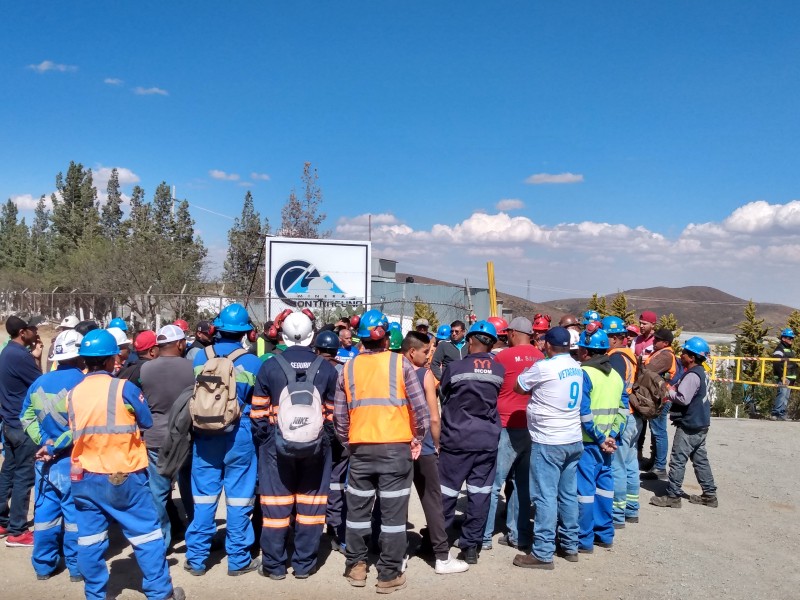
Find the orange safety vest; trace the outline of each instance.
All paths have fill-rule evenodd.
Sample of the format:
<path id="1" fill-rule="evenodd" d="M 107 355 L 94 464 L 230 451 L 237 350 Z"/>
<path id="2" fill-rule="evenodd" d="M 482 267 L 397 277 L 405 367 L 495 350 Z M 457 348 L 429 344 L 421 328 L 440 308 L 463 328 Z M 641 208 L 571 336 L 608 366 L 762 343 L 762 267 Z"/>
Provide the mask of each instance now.
<path id="1" fill-rule="evenodd" d="M 665 380 L 669 382 L 674 378 L 677 368 L 677 358 L 674 354 L 671 347 L 665 347 L 648 355 L 645 357 L 643 357 L 643 364 L 647 365 L 654 357 L 663 352 L 669 352 L 672 357 L 672 365 L 670 369 L 666 373 L 662 375 Z"/>
<path id="2" fill-rule="evenodd" d="M 359 354 L 345 364 L 343 382 L 350 418 L 349 443 L 353 444 L 368 443 L 373 444 L 410 442 L 413 438 L 412 425 L 403 373 L 402 355 L 392 352 L 384 351 L 372 354 Z"/>
<path id="3" fill-rule="evenodd" d="M 628 347 L 616 348 L 609 350 L 608 354 L 621 353 L 627 358 L 623 361 L 625 364 L 625 374 L 624 378 L 625 388 L 630 397 L 631 392 L 632 393 L 637 373 L 637 359 L 633 350 Z M 634 411 L 632 405 L 629 409 L 632 414 Z"/>
<path id="4" fill-rule="evenodd" d="M 134 416 L 125 405 L 123 399 L 123 387 L 126 381 L 99 374 L 87 377 L 72 390 L 67 399 L 70 424 L 73 436 L 72 462 L 79 463 L 87 472 L 107 474 L 130 473 L 146 468 L 148 464 L 147 452 Z"/>

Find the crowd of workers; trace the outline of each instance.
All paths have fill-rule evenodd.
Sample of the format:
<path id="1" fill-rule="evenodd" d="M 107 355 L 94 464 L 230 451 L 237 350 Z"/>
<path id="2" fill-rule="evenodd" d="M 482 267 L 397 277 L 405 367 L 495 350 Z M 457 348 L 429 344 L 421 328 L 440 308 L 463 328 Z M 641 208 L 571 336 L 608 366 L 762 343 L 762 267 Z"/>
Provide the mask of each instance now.
<path id="1" fill-rule="evenodd" d="M 615 533 L 639 521 L 640 477 L 667 480 L 666 494 L 649 499 L 655 506 L 679 508 L 683 497 L 695 504 L 717 507 L 716 489 L 705 447 L 710 418 L 705 362 L 711 350 L 702 337 L 687 339 L 678 358 L 672 351 L 673 332 L 656 328 L 657 315 L 647 310 L 640 315 L 639 327 L 589 311 L 580 318 L 565 314 L 555 326 L 547 315 L 451 323 L 432 332 L 423 318 L 406 334 L 377 309 L 321 327 L 309 310 L 285 311 L 258 336 L 244 307 L 234 303 L 192 330 L 184 320 L 129 336 L 126 322 L 114 318 L 106 329 L 71 316 L 63 320 L 42 373 L 42 346 L 35 328 L 15 316 L 5 322 L 11 341 L 0 355 L 0 414 L 3 420 L 4 458 L 0 481 L 0 534 L 9 546 L 33 546 L 32 562 L 37 579 L 51 578 L 65 561 L 72 582 L 83 581 L 87 599 L 106 599 L 108 528 L 115 521 L 132 546 L 143 575 L 142 591 L 150 599 L 185 598 L 183 590 L 172 585 L 166 558 L 175 539 L 186 537 L 185 571 L 200 578 L 210 567 L 219 498 L 225 494 L 227 573 L 235 577 L 255 571 L 270 579 L 307 578 L 316 571 L 322 534 L 345 558 L 344 578 L 356 588 L 367 585 L 369 549 L 378 553 L 376 592 L 387 594 L 406 587 L 408 502 L 415 488 L 427 520 L 416 553 L 432 556 L 436 574 L 463 573 L 496 543 L 520 549 L 512 564 L 524 568 L 554 569 L 554 554 L 568 561 L 613 545 Z M 645 370 L 654 374 L 663 393 L 651 413 L 644 408 Z M 686 496 L 681 489 L 687 461 L 691 460 L 703 494 Z M 652 433 L 651 464 L 643 464 L 642 451 L 648 422 Z M 33 533 L 27 529 L 30 490 L 36 480 Z M 456 523 L 456 505 L 463 488 L 467 498 L 462 522 Z M 499 538 L 496 519 L 501 492 L 507 500 Z M 668 419 L 675 427 L 668 472 Z M 171 497 L 176 483 L 185 514 L 181 515 Z"/>

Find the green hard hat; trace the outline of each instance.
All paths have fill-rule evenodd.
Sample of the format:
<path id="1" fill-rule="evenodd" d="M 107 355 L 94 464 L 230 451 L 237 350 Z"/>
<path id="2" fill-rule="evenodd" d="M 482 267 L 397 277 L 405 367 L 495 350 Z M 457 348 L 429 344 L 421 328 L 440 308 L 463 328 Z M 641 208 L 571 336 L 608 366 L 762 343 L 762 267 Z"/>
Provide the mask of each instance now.
<path id="1" fill-rule="evenodd" d="M 401 330 L 395 329 L 390 332 L 390 344 L 389 348 L 393 351 L 400 351 L 404 337 Z"/>

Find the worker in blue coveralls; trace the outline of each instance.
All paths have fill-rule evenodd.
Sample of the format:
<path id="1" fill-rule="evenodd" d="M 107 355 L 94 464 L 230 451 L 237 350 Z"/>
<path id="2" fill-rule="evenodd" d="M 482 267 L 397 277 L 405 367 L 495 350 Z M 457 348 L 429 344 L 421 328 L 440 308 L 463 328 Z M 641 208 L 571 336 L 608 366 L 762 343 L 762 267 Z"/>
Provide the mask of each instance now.
<path id="1" fill-rule="evenodd" d="M 224 308 L 213 322 L 218 336 L 214 344 L 196 355 L 194 362 L 195 375 L 200 374 L 210 354 L 215 357 L 233 357 L 237 395 L 241 409 L 241 417 L 223 432 L 205 433 L 195 429 L 192 459 L 192 491 L 195 508 L 194 517 L 186 532 L 186 561 L 183 568 L 195 577 L 204 575 L 213 537 L 216 531 L 215 515 L 221 492 L 225 491 L 227 514 L 225 547 L 228 558 L 228 575 L 235 576 L 258 570 L 260 560 L 251 558 L 250 550 L 256 537 L 250 520 L 253 510 L 257 473 L 255 448 L 251 432 L 250 413 L 255 377 L 262 363 L 256 355 L 238 351 L 243 349 L 241 342 L 244 335 L 253 330 L 246 308 L 240 304 L 234 303 Z"/>
<path id="2" fill-rule="evenodd" d="M 579 553 L 592 553 L 594 544 L 607 549 L 612 546 L 614 537 L 613 516 L 614 481 L 611 467 L 618 440 L 624 428 L 629 413 L 627 396 L 623 379 L 612 367 L 608 356 L 609 340 L 599 323 L 591 322 L 580 336 L 578 344 L 578 357 L 584 371 L 582 397 L 580 409 L 584 449 L 579 461 L 577 487 L 579 510 Z"/>
<path id="3" fill-rule="evenodd" d="M 78 568 L 77 551 L 78 530 L 75 506 L 70 485 L 70 453 L 72 445 L 72 435 L 69 425 L 66 399 L 68 394 L 84 377 L 84 360 L 78 355 L 83 336 L 72 328 L 61 332 L 54 340 L 52 361 L 57 362 L 58 368 L 41 376 L 31 385 L 23 402 L 20 419 L 25 432 L 40 447 L 36 454 L 34 498 L 34 523 L 32 563 L 38 580 L 45 580 L 54 575 L 60 563 L 62 551 L 71 582 L 81 582 L 83 578 Z"/>

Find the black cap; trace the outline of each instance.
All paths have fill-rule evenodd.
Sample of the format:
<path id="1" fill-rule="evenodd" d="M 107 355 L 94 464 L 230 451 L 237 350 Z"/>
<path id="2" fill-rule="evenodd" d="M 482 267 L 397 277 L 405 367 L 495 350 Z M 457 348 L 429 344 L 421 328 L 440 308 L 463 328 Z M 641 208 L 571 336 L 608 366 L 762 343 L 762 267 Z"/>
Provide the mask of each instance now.
<path id="1" fill-rule="evenodd" d="M 209 334 L 211 329 L 211 323 L 208 321 L 203 320 L 205 321 L 199 321 L 197 324 L 196 331 L 202 333 Z"/>
<path id="2" fill-rule="evenodd" d="M 28 323 L 22 319 L 13 315 L 7 318 L 6 325 L 6 329 L 9 335 L 13 338 L 18 336 L 22 330 L 30 328 L 29 327 Z"/>
<path id="3" fill-rule="evenodd" d="M 545 335 L 545 342 L 554 347 L 561 348 L 569 348 L 570 344 L 570 335 L 568 329 L 558 326 L 549 329 Z"/>
<path id="4" fill-rule="evenodd" d="M 654 338 L 663 341 L 667 342 L 668 344 L 672 344 L 674 337 L 672 331 L 666 328 L 662 328 L 654 331 Z"/>

